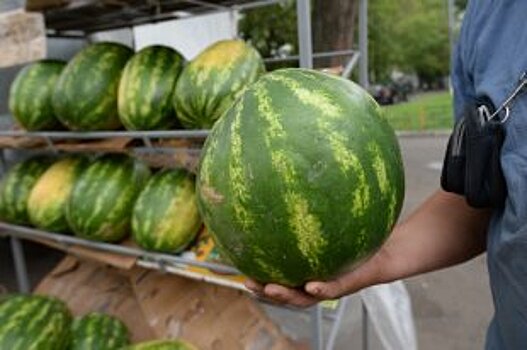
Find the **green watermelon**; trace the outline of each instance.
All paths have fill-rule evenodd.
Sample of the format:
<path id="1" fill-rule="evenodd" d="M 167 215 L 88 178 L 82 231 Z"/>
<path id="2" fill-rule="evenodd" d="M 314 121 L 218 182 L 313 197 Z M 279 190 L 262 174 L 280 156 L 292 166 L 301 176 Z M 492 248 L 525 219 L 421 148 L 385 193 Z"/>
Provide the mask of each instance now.
<path id="1" fill-rule="evenodd" d="M 118 87 L 123 68 L 133 54 L 133 50 L 123 45 L 116 43 L 102 42 L 88 46 L 75 55 L 62 72 L 53 93 L 52 101 L 55 114 L 64 125 L 73 130 L 95 130 L 118 129 L 121 125 L 118 115 L 117 102 Z"/>
<path id="2" fill-rule="evenodd" d="M 173 341 L 165 340 L 158 340 L 154 341 L 151 341 L 132 345 L 122 350 L 198 350 L 196 347 L 184 341 L 180 340 L 171 340 Z"/>
<path id="3" fill-rule="evenodd" d="M 124 323 L 117 318 L 104 314 L 94 312 L 74 320 L 72 327 L 72 340 L 70 350 L 117 350 L 121 349 L 129 344 L 129 335 L 128 330 Z"/>
<path id="4" fill-rule="evenodd" d="M 72 231 L 78 236 L 87 239 L 110 242 L 118 241 L 124 238 L 129 232 L 132 208 L 137 196 L 149 177 L 150 171 L 144 164 L 124 155 L 110 154 L 101 157 L 88 166 L 84 172 L 80 175 L 74 185 L 68 202 L 66 206 L 66 217 Z"/>
<path id="5" fill-rule="evenodd" d="M 256 80 L 265 70 L 262 58 L 256 50 L 241 40 L 224 40 L 214 44 L 203 51 L 185 67 L 177 83 L 174 95 L 174 105 L 177 116 L 183 125 L 188 128 L 210 128 L 224 113 L 241 93 L 245 87 Z"/>
<path id="6" fill-rule="evenodd" d="M 9 94 L 9 108 L 11 113 L 21 126 L 27 130 L 33 131 L 38 130 L 48 130 L 60 128 L 60 123 L 54 113 L 51 100 L 56 83 L 66 63 L 62 61 L 54 60 L 42 60 L 27 66 L 19 72 L 11 86 Z"/>
<path id="7" fill-rule="evenodd" d="M 9 298 L 0 304 L 0 349 L 4 350 L 63 350 L 67 349 L 70 341 L 70 330 L 71 316 L 65 304 L 61 301 L 54 298 L 42 296 L 16 295 Z"/>
<path id="8" fill-rule="evenodd" d="M 13 166 L 5 175 L 0 185 L 0 219 L 16 224 L 30 224 L 28 213 L 27 205 L 30 194 L 33 188 L 42 174 L 47 170 L 51 162 L 49 158 L 39 156 L 28 159 Z"/>
<path id="9" fill-rule="evenodd" d="M 201 220 L 198 212 L 195 193 L 195 185 L 194 176 L 183 169 L 163 170 L 152 177 L 137 199 L 132 216 L 132 232 L 135 242 L 145 249 L 164 252 L 179 252 L 194 239 L 201 225 Z"/>
<path id="10" fill-rule="evenodd" d="M 38 228 L 54 232 L 67 232 L 69 228 L 65 215 L 65 208 L 74 184 L 78 177 L 88 165 L 88 160 L 83 157 L 69 157 L 58 161 L 49 167 L 46 171 L 38 180 L 31 191 L 27 204 L 27 208 L 29 216 L 30 222 Z"/>
<path id="11" fill-rule="evenodd" d="M 259 282 L 274 282 L 289 286 L 298 286 L 310 280 L 325 280 L 367 257 L 380 247 L 398 218 L 404 195 L 404 174 L 400 151 L 396 137 L 378 105 L 363 89 L 348 80 L 306 69 L 284 69 L 270 73 L 251 86 L 236 103 L 214 127 L 204 147 L 197 183 L 198 204 L 204 221 L 220 248 L 238 269 Z"/>
<path id="12" fill-rule="evenodd" d="M 185 62 L 184 57 L 177 51 L 168 47 L 156 45 L 144 48 L 134 55 L 125 67 L 119 86 L 118 103 L 119 116 L 124 126 L 131 130 L 144 130 L 167 129 L 176 124 L 177 120 L 172 105 L 172 95 L 177 81 Z"/>

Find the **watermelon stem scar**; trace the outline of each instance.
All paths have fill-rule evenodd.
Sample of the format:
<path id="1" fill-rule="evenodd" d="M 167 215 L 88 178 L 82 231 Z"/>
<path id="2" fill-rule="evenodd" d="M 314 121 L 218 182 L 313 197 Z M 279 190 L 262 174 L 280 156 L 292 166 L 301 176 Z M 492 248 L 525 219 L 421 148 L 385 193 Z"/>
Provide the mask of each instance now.
<path id="1" fill-rule="evenodd" d="M 224 196 L 219 193 L 213 188 L 205 185 L 201 189 L 201 193 L 204 198 L 210 203 L 217 205 L 217 204 L 221 204 L 224 200 Z"/>

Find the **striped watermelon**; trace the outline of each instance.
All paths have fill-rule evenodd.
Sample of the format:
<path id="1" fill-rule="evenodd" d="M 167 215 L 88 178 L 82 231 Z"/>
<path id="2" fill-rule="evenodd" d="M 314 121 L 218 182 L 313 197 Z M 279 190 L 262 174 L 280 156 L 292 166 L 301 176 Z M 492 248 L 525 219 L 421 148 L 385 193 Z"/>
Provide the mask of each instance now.
<path id="1" fill-rule="evenodd" d="M 88 166 L 85 171 L 81 174 L 73 187 L 66 209 L 66 217 L 71 229 L 76 235 L 87 239 L 111 242 L 123 239 L 129 231 L 132 208 L 138 194 L 148 179 L 150 171 L 144 164 L 125 155 L 111 154 L 101 157 Z"/>
<path id="2" fill-rule="evenodd" d="M 184 341 L 178 340 L 174 340 L 170 341 L 166 340 L 155 340 L 157 341 L 152 341 L 136 344 L 128 347 L 122 350 L 198 350 L 196 347 Z"/>
<path id="3" fill-rule="evenodd" d="M 62 350 L 68 349 L 70 338 L 70 329 L 71 315 L 64 303 L 57 299 L 49 297 L 41 296 L 15 295 L 10 297 L 0 304 L 0 349 L 5 350 Z"/>
<path id="4" fill-rule="evenodd" d="M 398 142 L 392 129 L 383 116 L 380 108 L 366 92 L 352 82 L 322 73 L 301 69 L 284 69 L 267 74 L 246 91 L 241 98 L 215 126 L 204 147 L 197 184 L 198 202 L 205 223 L 221 249 L 242 272 L 261 282 L 275 282 L 290 286 L 298 286 L 309 280 L 327 279 L 371 254 L 380 247 L 395 223 L 401 208 L 404 192 L 404 174 Z"/>
<path id="5" fill-rule="evenodd" d="M 95 312 L 74 320 L 72 327 L 72 341 L 69 350 L 117 350 L 121 349 L 129 344 L 129 335 L 128 330 L 124 323 L 118 319 L 111 316 Z"/>
<path id="6" fill-rule="evenodd" d="M 186 61 L 181 54 L 172 48 L 157 45 L 144 48 L 134 55 L 125 67 L 119 86 L 118 103 L 119 116 L 124 126 L 131 130 L 143 130 L 168 129 L 177 122 L 171 101 L 176 82 Z"/>
<path id="7" fill-rule="evenodd" d="M 79 52 L 67 65 L 60 76 L 53 94 L 52 101 L 55 113 L 61 122 L 72 130 L 95 130 L 116 129 L 121 126 L 118 116 L 117 107 L 117 100 L 118 86 L 123 68 L 133 54 L 131 49 L 123 45 L 115 43 L 104 42 L 90 45 Z"/>
<path id="8" fill-rule="evenodd" d="M 69 228 L 65 215 L 65 208 L 74 184 L 78 177 L 88 165 L 88 160 L 83 157 L 69 157 L 58 161 L 51 166 L 46 171 L 38 180 L 30 193 L 27 206 L 30 222 L 35 226 L 41 229 L 56 232 L 67 232 Z"/>
<path id="9" fill-rule="evenodd" d="M 195 194 L 195 187 L 194 176 L 182 169 L 175 170 L 165 170 L 158 173 L 151 178 L 144 189 L 140 194 L 135 204 L 132 216 L 132 231 L 135 242 L 145 249 L 164 252 L 177 252 L 183 249 L 196 235 L 201 225 L 201 220 L 198 212 Z"/>
<path id="10" fill-rule="evenodd" d="M 51 101 L 54 88 L 57 81 L 66 63 L 62 61 L 54 60 L 43 60 L 27 66 L 20 71 L 11 86 L 9 94 L 9 107 L 10 111 L 21 126 L 27 130 L 48 130 L 60 128 L 60 123 L 54 113 Z"/>
<path id="11" fill-rule="evenodd" d="M 8 171 L 0 184 L 0 219 L 16 224 L 29 224 L 29 219 L 27 207 L 28 199 L 33 188 L 42 174 L 47 170 L 51 162 L 50 158 L 40 157 L 34 157 L 19 163 L 15 165 Z"/>
<path id="12" fill-rule="evenodd" d="M 209 47 L 201 53 L 185 67 L 177 83 L 174 96 L 174 104 L 177 116 L 183 125 L 188 128 L 210 128 L 214 123 L 231 105 L 247 85 L 255 81 L 265 70 L 263 61 L 256 50 L 241 40 L 224 40 L 216 43 Z"/>

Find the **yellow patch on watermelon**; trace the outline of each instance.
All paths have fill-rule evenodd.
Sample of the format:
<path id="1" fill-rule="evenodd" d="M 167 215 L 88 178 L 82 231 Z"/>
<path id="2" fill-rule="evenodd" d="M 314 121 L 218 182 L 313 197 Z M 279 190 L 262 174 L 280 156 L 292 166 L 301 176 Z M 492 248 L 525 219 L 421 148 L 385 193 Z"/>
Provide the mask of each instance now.
<path id="1" fill-rule="evenodd" d="M 281 281 L 286 281 L 285 275 L 281 271 L 271 264 L 267 262 L 268 257 L 267 253 L 257 246 L 255 246 L 251 249 L 253 249 L 254 263 L 257 265 L 260 270 L 264 272 L 274 281 L 280 282 Z"/>
<path id="2" fill-rule="evenodd" d="M 243 105 L 241 102 L 236 105 L 235 115 L 230 127 L 231 127 L 231 149 L 229 169 L 231 189 L 233 201 L 233 208 L 237 219 L 245 230 L 254 222 L 252 216 L 245 206 L 250 197 L 246 184 L 245 171 L 242 162 L 242 143 L 239 130 L 240 128 L 241 112 Z"/>
<path id="3" fill-rule="evenodd" d="M 368 148 L 373 160 L 372 164 L 375 171 L 376 176 L 378 185 L 382 195 L 384 196 L 388 194 L 390 190 L 390 185 L 388 177 L 384 159 L 381 155 L 381 151 L 378 145 L 374 143 L 369 143 Z"/>

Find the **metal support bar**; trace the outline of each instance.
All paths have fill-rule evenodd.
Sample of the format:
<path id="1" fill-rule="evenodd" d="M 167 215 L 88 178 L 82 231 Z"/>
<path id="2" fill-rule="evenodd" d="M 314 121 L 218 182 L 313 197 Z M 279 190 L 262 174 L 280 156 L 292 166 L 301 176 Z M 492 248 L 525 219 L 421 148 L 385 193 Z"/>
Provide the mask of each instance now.
<path id="1" fill-rule="evenodd" d="M 323 344 L 322 321 L 322 306 L 319 304 L 317 304 L 311 308 L 311 321 L 312 325 L 311 344 L 311 350 L 323 350 Z"/>
<path id="2" fill-rule="evenodd" d="M 369 90 L 368 65 L 368 0 L 360 0 L 359 7 L 359 50 L 361 55 L 359 65 L 359 82 L 362 87 Z"/>
<path id="3" fill-rule="evenodd" d="M 300 67 L 305 68 L 313 68 L 312 41 L 311 18 L 310 4 L 310 0 L 296 0 L 297 10 L 297 25 L 299 45 Z"/>
<path id="4" fill-rule="evenodd" d="M 28 277 L 24 254 L 22 245 L 20 241 L 17 237 L 10 237 L 11 248 L 15 269 L 19 293 L 30 293 L 30 285 Z"/>
<path id="5" fill-rule="evenodd" d="M 369 350 L 369 320 L 368 311 L 364 302 L 362 301 L 361 300 L 362 308 L 362 350 Z"/>
<path id="6" fill-rule="evenodd" d="M 345 78 L 349 78 L 350 77 L 352 72 L 359 60 L 360 56 L 361 56 L 359 52 L 358 52 L 354 55 L 353 55 L 345 66 L 341 76 Z"/>

